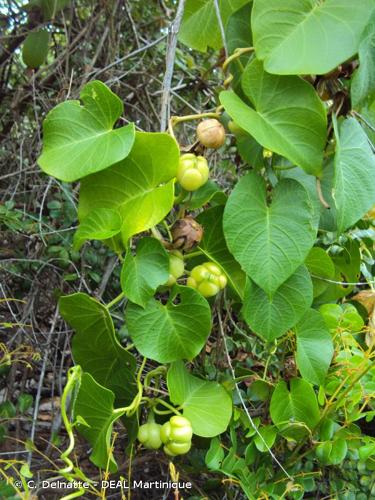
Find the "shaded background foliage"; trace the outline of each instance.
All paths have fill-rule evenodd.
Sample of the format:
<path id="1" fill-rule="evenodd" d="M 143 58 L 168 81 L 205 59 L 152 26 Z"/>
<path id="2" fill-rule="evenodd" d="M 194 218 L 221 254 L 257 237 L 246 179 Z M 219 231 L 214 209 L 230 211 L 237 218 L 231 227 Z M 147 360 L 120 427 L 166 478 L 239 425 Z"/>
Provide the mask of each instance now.
<path id="1" fill-rule="evenodd" d="M 116 255 L 96 241 L 86 244 L 80 254 L 72 249 L 72 237 L 77 224 L 78 183 L 70 185 L 44 175 L 35 162 L 41 151 L 42 121 L 49 110 L 66 99 L 77 99 L 84 84 L 93 79 L 102 80 L 123 100 L 125 111 L 123 122 L 134 122 L 139 131 L 157 131 L 161 130 L 162 88 L 166 65 L 166 55 L 170 38 L 168 30 L 176 14 L 176 1 L 109 0 L 99 1 L 34 0 L 26 9 L 20 1 L 4 1 L 0 7 L 0 304 L 0 341 L 7 344 L 1 359 L 7 359 L 0 383 L 1 413 L 9 438 L 2 443 L 5 459 L 25 458 L 40 478 L 48 477 L 46 454 L 59 467 L 59 448 L 66 449 L 66 435 L 62 428 L 59 407 L 67 370 L 72 364 L 70 348 L 71 331 L 67 329 L 56 308 L 58 295 L 82 291 L 109 303 L 120 291 L 120 268 Z M 171 89 L 171 115 L 183 115 L 214 110 L 217 104 L 217 92 L 222 88 L 224 51 L 200 53 L 178 45 Z M 249 377 L 250 366 L 254 373 L 268 373 L 271 380 L 288 380 L 297 374 L 292 338 L 287 338 L 284 351 L 267 347 L 254 336 L 248 337 L 237 320 L 236 310 L 224 318 L 223 327 L 228 333 L 228 347 L 239 376 Z M 181 479 L 193 481 L 193 491 L 199 498 L 237 498 L 244 494 L 229 481 L 225 484 L 213 472 L 209 480 L 204 472 L 204 444 L 198 441 L 181 473 Z M 320 235 L 320 246 L 347 250 L 349 256 L 349 281 L 371 279 L 372 255 L 359 273 L 360 259 L 357 241 L 369 229 L 370 221 L 338 240 L 330 233 Z M 326 92 L 336 114 L 346 114 L 350 108 L 347 83 L 357 64 L 352 61 L 340 67 L 337 74 L 317 77 L 311 81 L 321 96 Z M 225 151 L 209 153 L 212 175 L 224 189 L 232 186 L 244 164 L 229 136 Z M 197 359 L 195 370 L 209 379 L 217 378 L 229 368 L 215 318 L 215 325 L 205 350 Z M 35 71 L 27 69 L 22 61 L 21 47 L 29 31 L 39 26 L 47 27 L 51 35 L 47 62 Z M 168 477 L 168 459 L 144 451 L 133 460 L 133 475 L 157 479 Z M 259 383 L 259 395 L 254 386 L 250 404 L 252 417 L 264 416 L 265 424 L 269 423 L 267 400 L 270 389 Z M 88 445 L 79 440 L 74 452 L 80 467 L 89 474 L 98 474 L 87 459 Z M 116 444 L 120 473 L 124 474 L 129 465 L 122 449 L 124 430 L 120 428 L 120 434 Z M 257 143 L 253 149 L 243 146 L 242 155 L 263 166 L 262 150 Z M 178 127 L 178 136 L 182 145 L 193 142 L 194 124 Z M 330 469 L 321 473 L 322 492 L 341 472 Z M 228 44 L 229 53 L 248 36 L 248 24 L 244 23 L 239 43 L 233 35 Z M 236 440 L 234 428 L 223 439 L 229 448 Z M 354 465 L 347 468 L 355 486 L 360 477 Z M 122 327 L 121 314 L 114 312 L 115 326 Z M 34 441 L 38 451 L 31 452 L 26 440 Z M 231 448 L 227 458 L 235 462 L 237 458 Z M 235 417 L 239 427 L 241 418 L 239 409 Z M 123 328 L 119 333 L 126 339 L 127 332 Z M 45 498 L 52 498 L 52 493 L 44 491 Z M 160 491 L 149 494 L 160 499 Z M 310 495 L 319 499 L 319 492 Z M 241 151 L 241 140 L 236 145 Z"/>
<path id="2" fill-rule="evenodd" d="M 61 426 L 59 403 L 66 377 L 66 372 L 72 362 L 70 352 L 70 335 L 56 309 L 58 294 L 82 291 L 110 301 L 120 290 L 117 257 L 100 244 L 87 245 L 81 256 L 71 249 L 72 238 L 77 222 L 77 201 L 78 183 L 72 186 L 50 178 L 42 173 L 35 162 L 41 151 L 42 120 L 50 109 L 65 99 L 78 98 L 80 89 L 88 80 L 101 79 L 124 101 L 125 120 L 136 124 L 138 131 L 160 131 L 162 89 L 169 26 L 175 14 L 175 3 L 171 1 L 79 1 L 58 3 L 59 9 L 51 16 L 51 2 L 34 2 L 32 6 L 22 7 L 25 2 L 5 1 L 0 6 L 0 332 L 0 342 L 6 343 L 11 360 L 11 366 L 6 377 L 1 378 L 0 400 L 10 402 L 7 417 L 16 417 L 8 426 L 9 439 L 2 446 L 6 458 L 19 457 L 9 451 L 25 449 L 21 441 L 34 440 L 37 447 L 55 458 L 60 454 L 52 449 L 54 445 L 63 445 L 64 433 L 58 436 Z M 172 85 L 172 114 L 187 114 L 212 109 L 216 105 L 214 91 L 219 76 L 215 69 L 219 62 L 213 52 L 201 56 L 178 48 Z M 51 33 L 47 62 L 37 70 L 28 70 L 22 60 L 22 45 L 29 31 L 37 27 L 46 27 Z M 152 463 L 149 469 L 150 478 L 167 477 L 167 461 L 158 464 Z M 23 417 L 17 404 L 21 394 L 31 395 L 33 400 Z M 47 461 L 34 452 L 29 457 L 32 469 L 42 471 Z M 82 443 L 75 451 L 83 461 L 82 468 L 91 467 L 86 457 L 87 445 Z M 148 461 L 146 454 L 138 459 L 141 463 Z M 182 141 L 189 141 L 188 132 Z"/>

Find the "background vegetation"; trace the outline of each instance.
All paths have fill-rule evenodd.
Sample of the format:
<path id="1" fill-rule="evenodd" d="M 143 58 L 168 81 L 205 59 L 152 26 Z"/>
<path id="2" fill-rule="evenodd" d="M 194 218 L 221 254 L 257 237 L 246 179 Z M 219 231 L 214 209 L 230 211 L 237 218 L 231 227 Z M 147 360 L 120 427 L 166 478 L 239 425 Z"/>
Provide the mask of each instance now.
<path id="1" fill-rule="evenodd" d="M 93 80 L 102 80 L 123 102 L 125 111 L 117 125 L 134 122 L 137 131 L 153 132 L 166 131 L 167 117 L 214 112 L 219 104 L 219 92 L 230 85 L 248 102 L 239 89 L 239 77 L 250 56 L 246 52 L 227 68 L 223 63 L 236 48 L 251 46 L 249 23 L 251 2 L 239 2 L 232 14 L 220 1 L 223 25 L 216 24 L 214 0 L 207 2 L 210 11 L 197 12 L 200 20 L 213 15 L 212 41 L 195 18 L 196 32 L 190 32 L 187 14 L 195 2 L 188 2 L 179 43 L 174 53 L 175 35 L 173 29 L 179 22 L 178 4 L 174 1 L 108 0 L 98 1 L 34 0 L 28 4 L 14 0 L 4 0 L 0 7 L 0 431 L 0 473 L 0 498 L 60 498 L 67 492 L 39 489 L 41 480 L 64 476 L 61 455 L 70 441 L 61 415 L 61 400 L 72 364 L 71 343 L 72 331 L 59 314 L 57 303 L 60 296 L 82 291 L 108 304 L 121 293 L 119 256 L 99 241 L 88 241 L 79 252 L 73 248 L 73 235 L 78 226 L 77 214 L 79 183 L 65 183 L 42 172 L 36 161 L 42 150 L 42 121 L 55 105 L 69 99 L 78 99 L 84 85 Z M 338 302 L 338 309 L 327 309 L 325 319 L 334 343 L 333 364 L 323 384 L 321 373 L 305 376 L 316 388 L 307 385 L 322 412 L 332 402 L 332 411 L 317 434 L 302 435 L 297 444 L 293 438 L 298 429 L 277 427 L 275 413 L 270 417 L 270 398 L 276 383 L 297 377 L 303 363 L 295 357 L 296 339 L 290 328 L 281 338 L 264 340 L 254 334 L 259 325 L 249 325 L 232 295 L 221 295 L 212 305 L 213 327 L 205 347 L 191 365 L 191 372 L 209 381 L 218 381 L 233 395 L 234 411 L 229 429 L 218 438 L 195 437 L 192 452 L 175 462 L 175 470 L 164 453 L 129 447 L 129 430 L 119 423 L 115 428 L 114 453 L 119 468 L 110 478 L 164 480 L 177 477 L 192 482 L 192 490 L 180 492 L 184 498 L 332 498 L 362 500 L 375 497 L 375 445 L 373 432 L 375 373 L 372 364 L 374 340 L 374 213 L 366 211 L 340 231 L 326 214 L 308 265 L 314 287 L 314 308 Z M 334 150 L 334 117 L 352 117 L 361 125 L 367 148 L 374 151 L 374 35 L 360 52 L 331 71 L 305 77 L 329 110 L 327 158 Z M 219 150 L 206 150 L 211 175 L 222 192 L 229 194 L 240 176 L 252 169 L 262 171 L 271 184 L 279 180 L 271 173 L 292 167 L 284 157 L 272 154 L 241 129 L 228 129 L 225 145 Z M 27 68 L 21 55 L 27 34 L 43 26 L 51 33 L 45 62 L 35 69 Z M 91 446 L 78 435 L 70 457 L 79 473 L 97 481 L 107 476 L 89 460 Z M 195 122 L 187 121 L 175 128 L 182 150 L 196 141 Z M 131 344 L 119 303 L 111 312 L 120 342 L 125 346 Z M 133 492 L 133 498 L 179 498 L 178 491 Z M 35 479 L 36 489 L 12 488 L 11 480 Z M 360 62 L 368 72 L 357 78 L 356 96 L 350 89 Z M 106 491 L 107 498 L 120 498 L 125 492 Z M 95 498 L 104 492 L 86 491 L 83 498 Z M 333 202 L 323 184 L 322 202 Z M 157 363 L 147 360 L 145 374 L 154 369 Z M 249 415 L 261 431 L 262 439 L 248 419 Z M 373 186 L 368 184 L 368 203 L 373 197 Z M 231 117 L 221 117 L 227 128 Z M 226 80 L 231 72 L 235 80 Z M 313 325 L 316 318 L 306 318 Z"/>

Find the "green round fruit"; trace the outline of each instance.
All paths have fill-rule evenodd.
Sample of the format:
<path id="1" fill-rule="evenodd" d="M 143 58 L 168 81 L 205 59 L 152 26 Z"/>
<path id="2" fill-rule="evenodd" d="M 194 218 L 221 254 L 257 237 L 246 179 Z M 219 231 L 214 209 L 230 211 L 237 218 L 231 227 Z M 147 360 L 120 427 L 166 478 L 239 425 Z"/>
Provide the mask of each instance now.
<path id="1" fill-rule="evenodd" d="M 171 417 L 170 420 L 163 425 L 160 431 L 160 436 L 161 440 L 164 445 L 164 450 L 166 454 L 172 456 L 181 455 L 187 453 L 191 447 L 191 441 L 193 433 L 192 427 L 190 421 L 184 417 L 175 415 Z"/>
<path id="2" fill-rule="evenodd" d="M 195 288 L 205 297 L 211 297 L 215 295 L 227 285 L 227 279 L 220 267 L 213 262 L 207 262 L 197 266 L 192 269 L 191 274 L 187 281 L 187 286 Z"/>
<path id="3" fill-rule="evenodd" d="M 197 288 L 200 293 L 205 297 L 211 297 L 215 295 L 220 291 L 220 287 L 216 284 L 208 281 L 203 281 L 203 282 L 199 284 Z"/>
<path id="4" fill-rule="evenodd" d="M 162 426 L 154 422 L 149 422 L 144 424 L 139 427 L 137 438 L 142 443 L 145 448 L 150 449 L 159 449 L 162 443 L 161 436 L 161 430 Z"/>
<path id="5" fill-rule="evenodd" d="M 33 69 L 37 68 L 42 65 L 45 61 L 47 57 L 49 45 L 49 33 L 45 30 L 37 30 L 29 33 L 26 38 L 23 45 L 22 54 L 22 59 L 26 66 Z"/>
<path id="6" fill-rule="evenodd" d="M 186 454 L 191 448 L 191 441 L 186 443 L 171 442 L 167 444 L 163 447 L 164 452 L 168 455 L 173 456 Z"/>
<path id="7" fill-rule="evenodd" d="M 184 263 L 184 259 L 182 253 L 178 251 L 172 251 L 169 256 L 169 277 L 167 283 L 166 281 L 166 286 L 173 286 L 176 282 L 177 279 L 183 275 L 185 270 Z"/>
<path id="8" fill-rule="evenodd" d="M 193 154 L 189 153 L 181 156 L 177 173 L 177 180 L 184 189 L 188 191 L 194 191 L 198 189 L 207 182 L 209 175 L 209 170 L 207 160 L 201 156 L 196 156 Z"/>
<path id="9" fill-rule="evenodd" d="M 205 266 L 201 265 L 197 265 L 199 266 L 194 267 L 191 273 L 191 277 L 197 282 L 200 282 L 209 278 L 209 274 L 210 274 L 208 270 Z"/>

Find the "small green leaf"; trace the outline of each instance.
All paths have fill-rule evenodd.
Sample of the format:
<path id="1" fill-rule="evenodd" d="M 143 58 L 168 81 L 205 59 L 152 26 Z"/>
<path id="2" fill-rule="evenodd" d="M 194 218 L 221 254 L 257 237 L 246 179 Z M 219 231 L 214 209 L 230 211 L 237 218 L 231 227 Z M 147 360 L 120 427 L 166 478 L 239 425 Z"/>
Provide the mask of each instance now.
<path id="1" fill-rule="evenodd" d="M 215 8 L 214 0 L 186 0 L 183 18 L 179 34 L 179 40 L 191 49 L 206 52 L 208 47 L 218 49 L 224 46 Z M 238 9 L 248 2 L 248 0 L 218 0 L 218 4 L 222 22 L 225 26 L 230 15 Z"/>
<path id="2" fill-rule="evenodd" d="M 44 140 L 42 153 L 38 160 L 39 164 L 44 172 L 63 181 L 72 182 L 93 173 L 104 169 L 126 157 L 129 153 L 133 145 L 135 134 L 134 125 L 113 129 L 115 123 L 123 112 L 123 105 L 121 99 L 114 94 L 105 84 L 99 81 L 92 81 L 84 86 L 80 95 L 83 106 L 76 100 L 66 101 L 58 105 L 49 112 L 43 123 Z"/>
<path id="3" fill-rule="evenodd" d="M 278 74 L 324 74 L 329 72 L 341 63 L 352 57 L 358 50 L 361 35 L 374 9 L 374 4 L 372 0 L 362 0 L 356 3 L 349 0 L 328 0 L 322 1 L 308 0 L 278 0 L 254 0 L 252 19 L 252 29 L 257 57 L 264 60 L 267 71 Z"/>
<path id="4" fill-rule="evenodd" d="M 73 247 L 77 252 L 86 240 L 105 240 L 114 236 L 121 231 L 122 221 L 121 217 L 115 210 L 106 208 L 98 208 L 89 212 L 87 216 L 83 218 L 74 236 L 73 243 Z"/>
<path id="5" fill-rule="evenodd" d="M 28 464 L 26 463 L 22 465 L 20 470 L 20 474 L 24 477 L 28 479 L 31 479 L 33 476 L 33 474 L 30 469 Z"/>
<path id="6" fill-rule="evenodd" d="M 330 441 L 326 441 L 321 443 L 317 446 L 315 451 L 317 457 L 321 463 L 328 465 L 337 465 L 343 462 L 346 456 L 348 449 L 348 447 L 345 439 L 339 438 Z"/>
<path id="7" fill-rule="evenodd" d="M 287 158 L 294 164 L 299 166 L 310 174 L 317 175 L 321 174 L 323 155 L 326 139 L 326 127 L 327 123 L 325 110 L 313 87 L 307 82 L 296 76 L 276 76 L 265 72 L 261 62 L 253 59 L 245 68 L 242 79 L 242 87 L 245 94 L 253 105 L 254 109 L 247 104 L 231 91 L 224 91 L 220 93 L 220 100 L 227 112 L 239 126 L 254 137 L 262 146 Z M 293 103 L 292 106 L 285 103 Z"/>
<path id="8" fill-rule="evenodd" d="M 272 448 L 273 445 L 276 439 L 277 434 L 277 430 L 274 426 L 269 425 L 265 426 L 261 426 L 258 430 L 263 439 L 257 434 L 255 435 L 254 440 L 255 445 L 257 449 L 261 452 L 268 452 L 268 448 Z M 267 449 L 266 444 L 268 447 Z"/>
<path id="9" fill-rule="evenodd" d="M 165 284 L 169 276 L 169 260 L 167 252 L 162 245 L 157 239 L 147 237 L 141 239 L 138 243 L 135 256 L 132 256 L 130 249 L 127 253 L 121 271 L 121 284 L 124 294 L 134 303 L 144 307 L 149 300 L 153 295 L 158 286 Z"/>
<path id="10" fill-rule="evenodd" d="M 225 454 L 224 450 L 219 439 L 215 437 L 215 438 L 211 439 L 210 446 L 206 454 L 205 459 L 206 466 L 211 470 L 219 470 L 222 462 L 224 458 Z"/>
<path id="11" fill-rule="evenodd" d="M 50 35 L 47 30 L 42 29 L 42 30 L 33 31 L 28 34 L 24 42 L 22 50 L 22 59 L 26 66 L 36 69 L 44 63 L 47 57 L 48 53 Z"/>
<path id="12" fill-rule="evenodd" d="M 33 403 L 33 396 L 29 394 L 20 394 L 18 398 L 17 405 L 18 409 L 21 414 L 25 413 L 28 409 L 32 407 Z"/>
<path id="13" fill-rule="evenodd" d="M 335 429 L 335 421 L 330 418 L 325 418 L 321 424 L 320 429 L 319 437 L 321 441 L 325 441 L 330 440 L 333 436 Z"/>
<path id="14" fill-rule="evenodd" d="M 223 225 L 223 218 L 224 206 L 217 207 L 213 207 L 203 212 L 197 217 L 197 221 L 201 224 L 204 230 L 203 238 L 199 247 L 205 255 L 205 261 L 208 259 L 218 264 L 224 271 L 228 279 L 228 283 L 238 295 L 242 299 L 245 286 L 246 277 L 240 266 L 236 261 L 229 251 L 224 237 L 222 223 Z"/>
<path id="15" fill-rule="evenodd" d="M 284 179 L 279 182 L 272 194 L 272 204 L 268 204 L 265 180 L 255 173 L 251 172 L 240 179 L 230 196 L 225 208 L 223 225 L 228 247 L 249 277 L 270 296 L 289 278 L 304 261 L 315 240 L 316 230 L 313 220 L 314 216 L 309 197 L 305 189 L 297 182 L 291 179 Z"/>
<path id="16" fill-rule="evenodd" d="M 204 185 L 197 190 L 193 192 L 190 200 L 188 204 L 189 209 L 191 210 L 199 208 L 208 203 L 225 204 L 227 197 L 217 184 L 213 180 L 208 180 Z"/>
<path id="17" fill-rule="evenodd" d="M 72 353 L 75 363 L 80 365 L 84 371 L 90 374 L 97 382 L 111 390 L 116 396 L 116 402 L 120 405 L 129 404 L 135 396 L 136 388 L 134 375 L 136 367 L 136 359 L 119 344 L 115 332 L 112 319 L 106 307 L 94 299 L 83 293 L 76 293 L 71 295 L 61 297 L 59 301 L 59 307 L 61 315 L 76 331 L 72 341 Z"/>
<path id="18" fill-rule="evenodd" d="M 172 364 L 168 371 L 167 382 L 170 398 L 173 404 L 182 406 L 183 410 L 183 415 L 191 422 L 194 434 L 205 437 L 213 437 L 225 431 L 231 418 L 232 412 L 232 403 L 231 398 L 224 388 L 218 383 L 203 380 L 190 374 L 186 369 L 183 362 L 179 361 Z"/>
<path id="19" fill-rule="evenodd" d="M 138 351 L 144 356 L 162 363 L 167 363 L 182 359 L 192 360 L 202 349 L 210 332 L 211 326 L 211 314 L 209 304 L 200 293 L 189 287 L 175 286 L 173 290 L 174 295 L 170 297 L 166 306 L 152 297 L 143 308 L 133 303 L 127 305 L 126 316 L 129 333 Z M 173 303 L 177 295 L 178 304 Z"/>
<path id="20" fill-rule="evenodd" d="M 314 391 L 309 383 L 299 378 L 294 378 L 290 380 L 290 389 L 288 389 L 287 383 L 283 380 L 279 381 L 272 395 L 270 406 L 270 413 L 273 422 L 279 427 L 289 423 L 301 422 L 305 424 L 311 429 L 315 427 L 319 420 L 319 411 L 316 396 Z"/>
<path id="21" fill-rule="evenodd" d="M 338 231 L 342 232 L 355 223 L 375 204 L 375 156 L 371 149 L 367 137 L 359 123 L 354 118 L 350 118 L 343 121 L 339 128 L 335 125 L 336 146 L 335 163 L 334 161 L 335 175 L 332 191 L 332 195 L 336 205 L 337 213 L 337 221 Z"/>
<path id="22" fill-rule="evenodd" d="M 336 301 L 337 299 L 345 296 L 352 292 L 354 288 L 353 284 L 349 286 L 344 283 L 354 283 L 358 281 L 360 276 L 361 255 L 360 250 L 360 243 L 356 240 L 348 239 L 340 252 L 331 256 L 333 262 L 335 266 L 335 275 L 333 280 L 339 284 L 330 283 L 325 291 L 318 298 L 320 304 Z"/>
<path id="23" fill-rule="evenodd" d="M 79 219 L 82 220 L 90 211 L 99 207 L 115 209 L 121 216 L 123 220 L 121 233 L 124 243 L 133 235 L 151 228 L 162 220 L 166 216 L 173 206 L 174 198 L 174 183 L 179 161 L 179 151 L 176 141 L 169 135 L 165 133 L 147 133 L 137 132 L 134 146 L 128 158 L 103 171 L 85 178 L 81 183 L 79 207 Z"/>
<path id="24" fill-rule="evenodd" d="M 98 384 L 90 374 L 84 373 L 82 376 L 79 390 L 74 402 L 73 417 L 79 421 L 83 420 L 86 424 L 77 423 L 76 427 L 80 434 L 91 444 L 92 448 L 90 459 L 97 467 L 113 472 L 117 472 L 117 465 L 111 452 L 110 452 L 112 441 L 112 428 L 115 421 L 124 414 L 124 411 L 114 411 L 114 402 L 115 398 L 113 392 Z"/>
<path id="25" fill-rule="evenodd" d="M 265 340 L 270 341 L 282 335 L 289 329 L 295 325 L 310 306 L 312 302 L 312 283 L 308 272 L 305 266 L 301 266 L 276 291 L 271 300 L 263 290 L 249 279 L 246 288 L 242 312 L 246 321 L 254 332 L 261 336 Z"/>
<path id="26" fill-rule="evenodd" d="M 312 384 L 321 385 L 323 384 L 331 362 L 334 350 L 332 338 L 320 313 L 310 308 L 295 328 L 297 340 L 296 362 L 299 370 L 303 378 Z"/>
<path id="27" fill-rule="evenodd" d="M 335 267 L 331 258 L 323 248 L 313 247 L 309 253 L 305 261 L 305 264 L 312 276 L 313 290 L 314 298 L 319 296 L 327 289 L 329 282 L 324 280 L 334 280 Z"/>

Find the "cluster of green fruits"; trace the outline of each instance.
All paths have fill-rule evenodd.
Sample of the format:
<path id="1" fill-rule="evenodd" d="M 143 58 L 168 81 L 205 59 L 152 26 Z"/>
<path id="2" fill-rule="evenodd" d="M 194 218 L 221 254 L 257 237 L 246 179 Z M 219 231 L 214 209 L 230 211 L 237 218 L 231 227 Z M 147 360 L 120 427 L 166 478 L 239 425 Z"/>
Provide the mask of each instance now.
<path id="1" fill-rule="evenodd" d="M 204 297 L 210 297 L 216 295 L 220 290 L 224 289 L 227 283 L 227 278 L 219 267 L 212 262 L 207 262 L 193 268 L 190 275 L 187 280 L 187 285 L 198 290 Z"/>
<path id="2" fill-rule="evenodd" d="M 193 432 L 191 424 L 189 420 L 182 416 L 176 415 L 172 416 L 169 421 L 161 425 L 156 423 L 151 415 L 147 423 L 140 426 L 138 433 L 138 439 L 146 449 L 159 449 L 163 444 L 163 451 L 170 456 L 174 456 L 186 454 L 190 450 Z"/>
<path id="3" fill-rule="evenodd" d="M 197 156 L 191 152 L 181 155 L 177 175 L 177 179 L 182 188 L 190 192 L 197 190 L 205 184 L 209 177 L 209 168 L 206 158 L 202 156 Z M 200 143 L 207 148 L 217 149 L 223 145 L 225 141 L 225 130 L 222 124 L 217 119 L 210 119 L 200 122 L 197 128 L 197 136 Z"/>
<path id="4" fill-rule="evenodd" d="M 215 295 L 227 285 L 227 278 L 219 266 L 212 262 L 205 262 L 205 263 L 195 266 L 192 270 L 187 280 L 187 286 L 194 288 L 198 291 L 205 297 L 211 297 Z M 184 263 L 184 259 L 182 253 L 178 251 L 171 251 L 169 258 L 169 277 L 166 286 L 173 286 L 176 282 L 185 272 Z"/>

